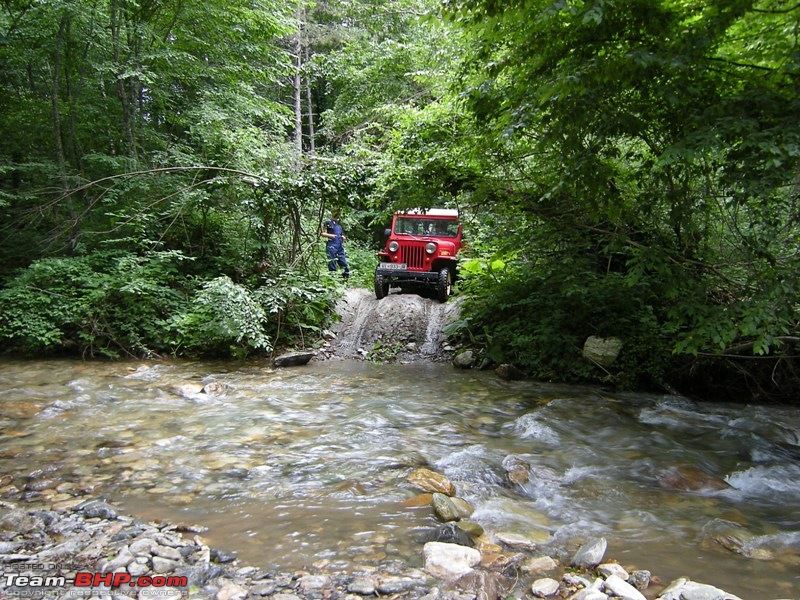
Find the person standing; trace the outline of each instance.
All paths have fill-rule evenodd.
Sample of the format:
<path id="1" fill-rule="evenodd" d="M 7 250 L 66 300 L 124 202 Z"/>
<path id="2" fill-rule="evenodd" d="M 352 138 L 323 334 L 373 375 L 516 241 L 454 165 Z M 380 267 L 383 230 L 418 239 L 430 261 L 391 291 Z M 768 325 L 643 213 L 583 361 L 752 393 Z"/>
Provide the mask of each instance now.
<path id="1" fill-rule="evenodd" d="M 340 216 L 340 211 L 336 209 L 331 212 L 331 218 L 325 221 L 320 232 L 321 237 L 327 238 L 326 245 L 326 253 L 328 260 L 328 267 L 331 272 L 337 271 L 337 267 L 342 267 L 343 271 L 342 275 L 346 280 L 350 274 L 344 248 L 344 242 L 346 238 L 343 231 L 343 228 L 339 220 Z"/>

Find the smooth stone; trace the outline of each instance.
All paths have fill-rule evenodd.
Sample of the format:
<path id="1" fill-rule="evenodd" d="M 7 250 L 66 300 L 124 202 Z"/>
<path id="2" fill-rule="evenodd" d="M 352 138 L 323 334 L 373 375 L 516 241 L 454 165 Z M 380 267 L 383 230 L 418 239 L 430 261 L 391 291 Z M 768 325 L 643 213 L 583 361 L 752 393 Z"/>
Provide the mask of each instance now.
<path id="1" fill-rule="evenodd" d="M 433 493 L 438 492 L 450 496 L 454 496 L 456 491 L 455 487 L 447 477 L 441 474 L 425 468 L 418 468 L 411 472 L 407 477 L 407 481 L 423 491 Z"/>
<path id="2" fill-rule="evenodd" d="M 434 576 L 445 580 L 454 579 L 471 571 L 481 562 L 481 555 L 478 550 L 461 545 L 436 542 L 427 542 L 423 548 L 425 570 Z"/>
<path id="3" fill-rule="evenodd" d="M 557 593 L 560 585 L 559 581 L 551 578 L 545 578 L 534 581 L 531 587 L 531 592 L 534 597 L 547 597 L 552 596 Z"/>
<path id="4" fill-rule="evenodd" d="M 616 574 L 612 574 L 605 580 L 604 587 L 615 596 L 619 596 L 623 600 L 647 600 L 643 594 Z"/>
<path id="5" fill-rule="evenodd" d="M 583 545 L 575 554 L 571 562 L 572 565 L 580 568 L 591 569 L 601 563 L 607 549 L 607 540 L 604 538 L 599 538 Z"/>
<path id="6" fill-rule="evenodd" d="M 457 508 L 450 498 L 444 494 L 438 492 L 432 493 L 432 503 L 433 509 L 437 517 L 442 521 L 446 522 L 459 520 L 461 516 Z"/>
<path id="7" fill-rule="evenodd" d="M 310 351 L 300 351 L 294 352 L 286 353 L 277 357 L 273 360 L 273 367 L 289 367 L 306 365 L 315 355 L 315 353 Z"/>

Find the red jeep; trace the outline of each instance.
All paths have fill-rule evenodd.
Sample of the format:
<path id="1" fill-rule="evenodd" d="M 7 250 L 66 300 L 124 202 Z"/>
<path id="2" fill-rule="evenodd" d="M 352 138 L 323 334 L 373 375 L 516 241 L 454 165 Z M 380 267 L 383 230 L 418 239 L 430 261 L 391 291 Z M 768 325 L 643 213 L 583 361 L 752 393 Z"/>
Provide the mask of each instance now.
<path id="1" fill-rule="evenodd" d="M 384 249 L 378 253 L 379 263 L 374 274 L 374 290 L 378 301 L 386 296 L 391 286 L 399 287 L 404 290 L 419 287 L 434 288 L 439 301 L 446 302 L 451 292 L 456 273 L 457 262 L 456 257 L 462 245 L 462 230 L 457 209 L 429 209 L 394 213 L 391 229 L 385 231 L 388 238 Z"/>

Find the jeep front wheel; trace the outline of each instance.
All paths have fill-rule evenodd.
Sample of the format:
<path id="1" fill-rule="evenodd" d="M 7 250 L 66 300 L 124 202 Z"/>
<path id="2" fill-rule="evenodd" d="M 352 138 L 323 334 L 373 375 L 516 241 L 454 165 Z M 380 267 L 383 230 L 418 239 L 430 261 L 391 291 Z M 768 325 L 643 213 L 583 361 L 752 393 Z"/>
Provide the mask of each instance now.
<path id="1" fill-rule="evenodd" d="M 437 299 L 441 302 L 446 302 L 451 292 L 452 285 L 450 271 L 448 268 L 444 268 L 439 271 L 436 292 L 437 290 Z"/>
<path id="2" fill-rule="evenodd" d="M 387 296 L 389 291 L 389 283 L 384 277 L 384 276 L 376 271 L 374 278 L 374 289 L 377 300 L 380 300 Z"/>

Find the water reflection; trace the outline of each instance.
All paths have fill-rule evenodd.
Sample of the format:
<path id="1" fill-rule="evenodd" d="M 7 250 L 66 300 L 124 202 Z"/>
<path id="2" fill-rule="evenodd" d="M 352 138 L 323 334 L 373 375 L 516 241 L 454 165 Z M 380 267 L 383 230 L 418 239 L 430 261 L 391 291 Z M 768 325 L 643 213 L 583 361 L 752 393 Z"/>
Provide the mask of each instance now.
<path id="1" fill-rule="evenodd" d="M 759 590 L 780 590 L 769 596 L 800 595 L 800 451 L 797 438 L 800 422 L 797 409 L 696 404 L 680 397 L 609 393 L 593 388 L 502 381 L 486 373 L 456 371 L 444 365 L 375 365 L 349 361 L 315 364 L 292 370 L 273 371 L 261 363 L 168 362 L 151 365 L 57 361 L 6 361 L 0 365 L 0 477 L 7 475 L 0 496 L 59 502 L 81 493 L 101 494 L 141 517 L 204 524 L 212 544 L 237 551 L 245 563 L 294 569 L 322 560 L 359 564 L 397 558 L 420 564 L 419 529 L 436 525 L 429 509 L 406 509 L 402 502 L 413 494 L 403 479 L 416 466 L 429 465 L 447 474 L 477 510 L 474 518 L 490 531 L 510 531 L 552 539 L 546 550 L 563 554 L 592 534 L 609 538 L 609 554 L 626 565 L 649 569 L 666 581 L 683 574 L 748 598 L 759 597 Z M 532 478 L 522 485 L 508 485 L 501 462 L 512 453 L 532 464 Z M 742 543 L 726 550 L 718 541 L 732 536 Z M 692 488 L 697 473 L 709 478 Z"/>

